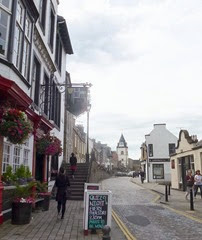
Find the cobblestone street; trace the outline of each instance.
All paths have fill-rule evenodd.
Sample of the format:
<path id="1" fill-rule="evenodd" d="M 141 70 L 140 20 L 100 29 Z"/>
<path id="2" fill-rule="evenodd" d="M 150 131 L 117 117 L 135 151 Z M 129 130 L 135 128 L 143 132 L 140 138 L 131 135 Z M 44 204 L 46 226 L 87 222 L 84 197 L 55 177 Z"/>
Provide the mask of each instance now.
<path id="1" fill-rule="evenodd" d="M 126 177 L 120 177 L 118 178 L 113 178 L 106 180 L 102 181 L 103 188 L 111 190 L 113 193 L 113 208 L 118 215 L 128 228 L 135 237 L 140 240 L 151 240 L 155 239 L 166 240 L 170 239 L 175 240 L 184 239 L 188 240 L 193 239 L 201 239 L 202 233 L 201 223 L 195 221 L 184 216 L 178 214 L 166 208 L 162 205 L 153 202 L 157 195 L 144 188 L 130 182 L 130 178 Z"/>

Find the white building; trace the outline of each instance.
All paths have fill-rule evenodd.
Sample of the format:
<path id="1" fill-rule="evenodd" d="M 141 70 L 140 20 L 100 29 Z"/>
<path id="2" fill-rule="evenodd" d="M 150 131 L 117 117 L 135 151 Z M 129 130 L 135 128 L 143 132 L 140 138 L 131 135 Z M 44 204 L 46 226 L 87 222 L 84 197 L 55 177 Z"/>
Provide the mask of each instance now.
<path id="1" fill-rule="evenodd" d="M 175 148 L 177 141 L 177 137 L 171 133 L 171 132 L 166 129 L 166 124 L 154 124 L 154 128 L 149 135 L 145 135 L 145 141 L 147 148 L 147 158 L 145 170 L 146 170 L 146 181 L 152 182 L 161 181 L 170 181 L 171 179 L 170 157 L 170 154 L 172 154 L 175 152 Z"/>
<path id="2" fill-rule="evenodd" d="M 127 143 L 124 138 L 123 134 L 122 134 L 119 141 L 117 145 L 117 149 L 118 161 L 120 164 L 121 165 L 125 167 L 129 166 L 128 165 L 128 150 Z"/>

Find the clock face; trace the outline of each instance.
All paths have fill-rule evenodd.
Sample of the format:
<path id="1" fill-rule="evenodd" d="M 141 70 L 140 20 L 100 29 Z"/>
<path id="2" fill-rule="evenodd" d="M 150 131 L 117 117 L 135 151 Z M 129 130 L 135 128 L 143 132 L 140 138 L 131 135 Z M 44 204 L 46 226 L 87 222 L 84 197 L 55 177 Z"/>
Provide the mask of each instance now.
<path id="1" fill-rule="evenodd" d="M 124 145 L 123 141 L 122 143 L 121 141 L 119 144 L 120 147 L 123 147 Z"/>

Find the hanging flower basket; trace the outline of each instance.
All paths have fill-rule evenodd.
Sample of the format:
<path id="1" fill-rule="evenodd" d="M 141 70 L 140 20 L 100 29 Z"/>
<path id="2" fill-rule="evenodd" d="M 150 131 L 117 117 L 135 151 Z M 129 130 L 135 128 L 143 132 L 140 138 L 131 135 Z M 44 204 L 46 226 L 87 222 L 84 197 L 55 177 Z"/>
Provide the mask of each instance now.
<path id="1" fill-rule="evenodd" d="M 56 137 L 55 136 L 51 136 L 48 134 L 46 135 L 37 141 L 37 151 L 39 154 L 52 155 L 52 156 L 56 154 L 61 155 L 62 153 L 61 141 Z"/>
<path id="2" fill-rule="evenodd" d="M 7 139 L 12 143 L 15 144 L 22 144 L 26 141 L 29 136 L 29 135 L 33 130 L 33 128 L 30 122 L 30 121 L 27 120 L 27 117 L 25 113 L 24 112 L 17 109 L 9 109 L 4 112 L 0 121 L 0 135 L 1 135 L 8 138 Z"/>

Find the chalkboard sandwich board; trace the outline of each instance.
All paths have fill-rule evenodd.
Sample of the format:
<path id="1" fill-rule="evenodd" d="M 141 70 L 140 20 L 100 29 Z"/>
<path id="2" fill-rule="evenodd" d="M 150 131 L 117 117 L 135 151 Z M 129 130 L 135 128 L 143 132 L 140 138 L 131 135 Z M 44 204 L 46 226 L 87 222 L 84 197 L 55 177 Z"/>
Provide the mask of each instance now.
<path id="1" fill-rule="evenodd" d="M 86 204 L 85 209 L 84 224 L 84 230 L 95 229 L 101 229 L 106 225 L 110 226 L 111 228 L 111 201 L 112 195 L 111 191 L 95 191 L 89 190 L 91 191 L 86 191 Z"/>

